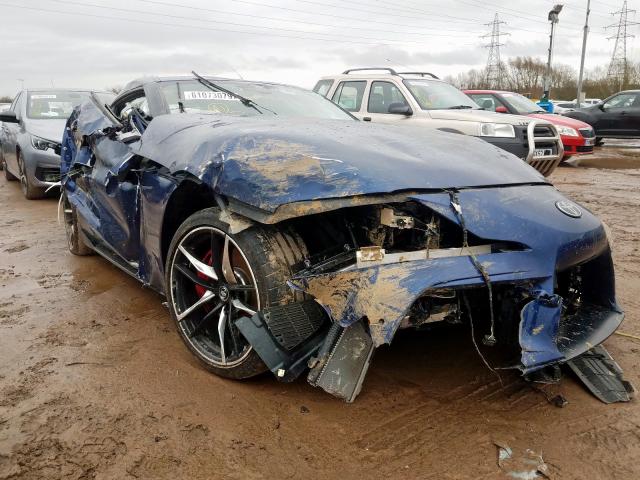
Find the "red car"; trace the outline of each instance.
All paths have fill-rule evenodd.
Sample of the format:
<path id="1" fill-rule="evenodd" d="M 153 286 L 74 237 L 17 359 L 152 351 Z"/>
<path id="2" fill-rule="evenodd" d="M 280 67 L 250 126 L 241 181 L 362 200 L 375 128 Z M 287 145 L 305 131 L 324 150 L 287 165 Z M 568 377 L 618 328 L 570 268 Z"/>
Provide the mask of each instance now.
<path id="1" fill-rule="evenodd" d="M 486 110 L 502 113 L 507 113 L 544 119 L 555 125 L 561 137 L 564 148 L 564 159 L 574 155 L 588 154 L 592 153 L 596 141 L 594 129 L 585 122 L 562 116 L 548 113 L 535 103 L 521 94 L 511 92 L 495 90 L 464 90 L 478 105 Z"/>

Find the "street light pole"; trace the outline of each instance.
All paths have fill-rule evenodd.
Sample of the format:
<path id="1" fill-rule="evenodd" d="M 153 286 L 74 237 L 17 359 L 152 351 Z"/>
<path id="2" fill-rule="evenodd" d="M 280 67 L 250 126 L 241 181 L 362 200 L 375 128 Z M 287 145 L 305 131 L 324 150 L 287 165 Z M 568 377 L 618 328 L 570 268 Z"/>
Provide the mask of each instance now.
<path id="1" fill-rule="evenodd" d="M 585 22 L 583 33 L 583 37 L 581 59 L 577 89 L 576 103 L 579 108 L 582 98 L 582 88 L 583 78 L 584 66 L 586 51 L 587 38 L 589 29 L 588 24 L 590 12 L 590 0 L 587 0 L 587 6 Z"/>
<path id="2" fill-rule="evenodd" d="M 555 34 L 555 26 L 558 22 L 558 16 L 564 6 L 561 4 L 556 4 L 553 8 L 548 15 L 548 19 L 551 23 L 550 41 L 549 46 L 548 57 L 543 88 L 543 94 L 544 98 L 549 99 L 549 95 L 551 79 L 551 68 Z"/>

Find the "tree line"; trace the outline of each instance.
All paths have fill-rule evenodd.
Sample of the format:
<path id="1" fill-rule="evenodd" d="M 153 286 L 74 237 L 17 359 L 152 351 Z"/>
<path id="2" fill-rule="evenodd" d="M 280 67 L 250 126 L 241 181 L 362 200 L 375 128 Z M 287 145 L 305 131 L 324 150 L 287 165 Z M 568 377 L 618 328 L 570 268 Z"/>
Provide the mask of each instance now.
<path id="1" fill-rule="evenodd" d="M 461 89 L 500 89 L 512 91 L 527 95 L 531 98 L 541 98 L 543 91 L 543 84 L 546 67 L 546 62 L 538 58 L 530 57 L 514 57 L 501 64 L 501 85 L 489 85 L 487 81 L 486 69 L 473 69 L 455 76 L 449 76 L 444 79 Z M 598 67 L 585 72 L 582 91 L 586 93 L 586 98 L 599 98 L 603 99 L 621 90 L 634 89 L 640 88 L 640 63 L 629 62 L 627 69 L 627 75 L 622 83 L 619 78 L 607 76 L 607 67 Z M 570 66 L 561 64 L 553 67 L 551 74 L 550 98 L 554 99 L 571 100 L 576 98 L 578 72 Z"/>

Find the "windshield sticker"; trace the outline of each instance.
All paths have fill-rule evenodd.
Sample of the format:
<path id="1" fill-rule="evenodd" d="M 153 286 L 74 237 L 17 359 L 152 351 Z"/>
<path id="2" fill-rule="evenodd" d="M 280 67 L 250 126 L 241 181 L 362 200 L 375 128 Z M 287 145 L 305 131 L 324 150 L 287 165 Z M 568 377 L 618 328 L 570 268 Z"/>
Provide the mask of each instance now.
<path id="1" fill-rule="evenodd" d="M 235 101 L 239 101 L 237 98 L 223 92 L 207 91 L 184 91 L 183 94 L 185 100 L 212 100 Z"/>
<path id="2" fill-rule="evenodd" d="M 30 97 L 33 99 L 54 99 L 58 97 L 54 94 L 32 94 Z"/>

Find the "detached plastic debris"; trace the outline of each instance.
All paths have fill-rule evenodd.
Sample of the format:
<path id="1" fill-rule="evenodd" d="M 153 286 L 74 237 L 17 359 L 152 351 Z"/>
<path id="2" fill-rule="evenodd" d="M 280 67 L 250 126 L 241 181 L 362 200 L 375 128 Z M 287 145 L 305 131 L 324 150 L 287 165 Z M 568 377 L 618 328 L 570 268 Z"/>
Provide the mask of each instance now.
<path id="1" fill-rule="evenodd" d="M 567 364 L 593 394 L 604 403 L 627 402 L 631 400 L 635 393 L 635 389 L 631 383 L 623 378 L 623 371 L 601 344 L 578 357 L 567 362 Z"/>
<path id="2" fill-rule="evenodd" d="M 549 468 L 543 459 L 541 454 L 538 454 L 531 449 L 527 449 L 521 454 L 516 454 L 512 448 L 505 443 L 494 441 L 494 445 L 498 448 L 498 466 L 504 471 L 507 476 L 517 479 L 524 480 L 533 480 L 541 478 L 546 479 L 552 479 Z"/>

